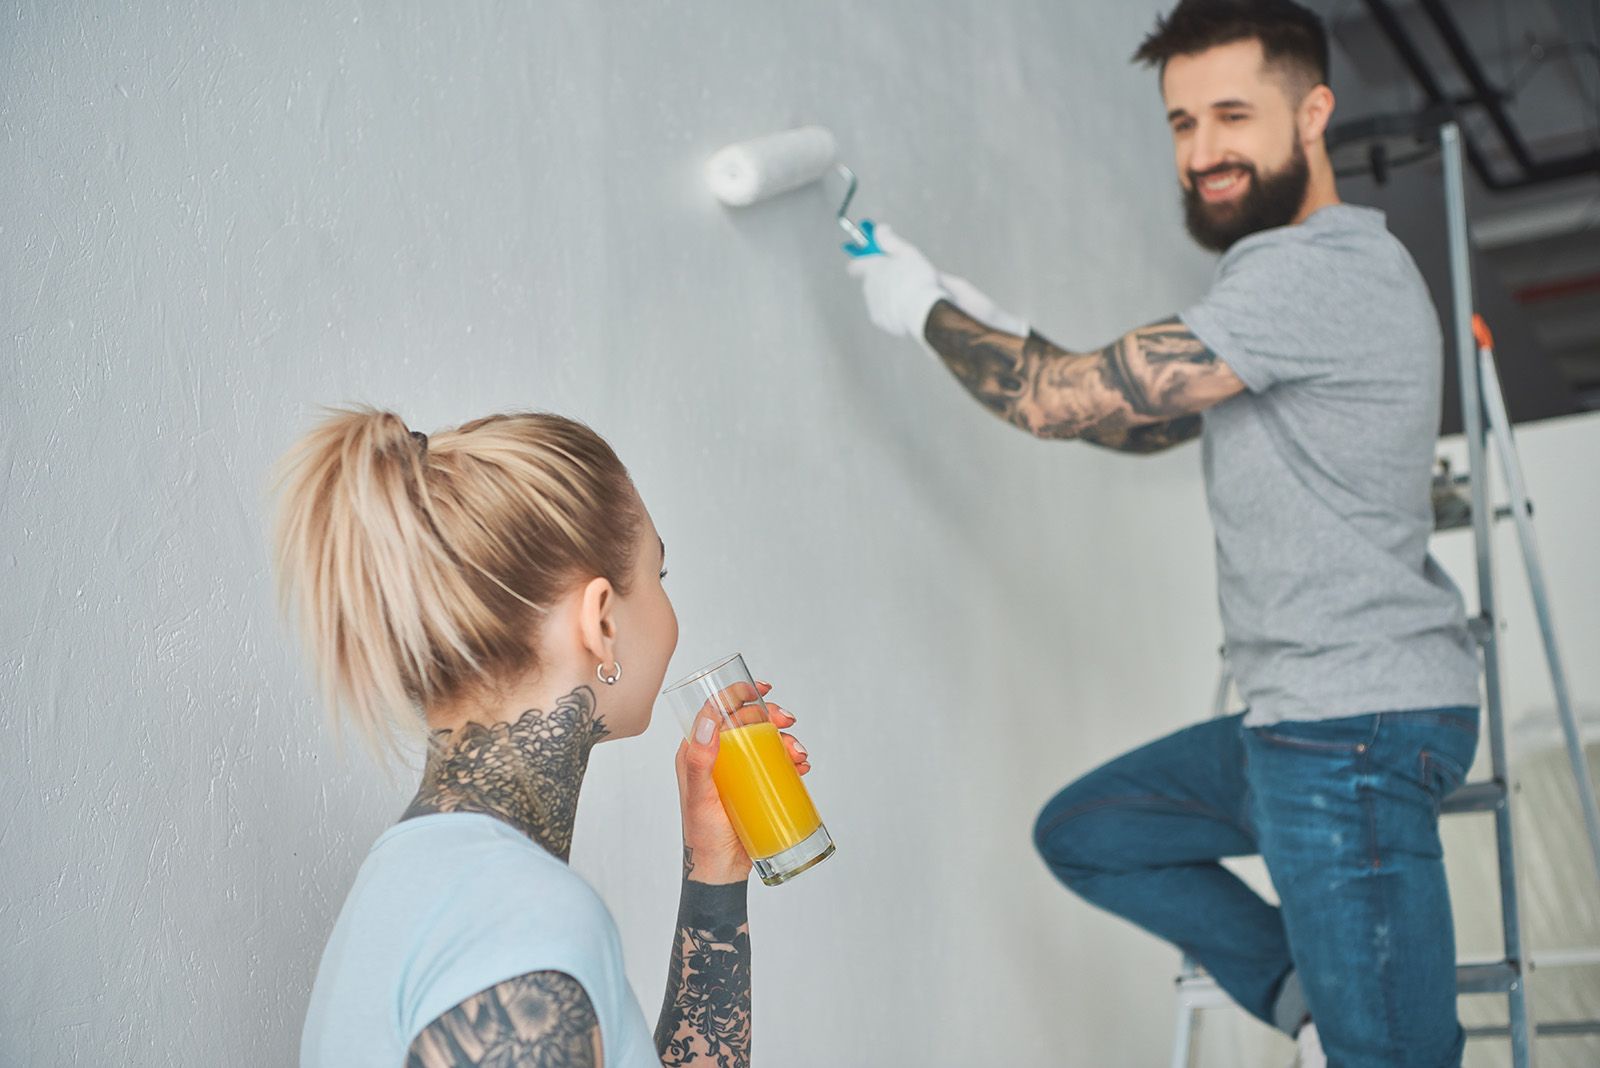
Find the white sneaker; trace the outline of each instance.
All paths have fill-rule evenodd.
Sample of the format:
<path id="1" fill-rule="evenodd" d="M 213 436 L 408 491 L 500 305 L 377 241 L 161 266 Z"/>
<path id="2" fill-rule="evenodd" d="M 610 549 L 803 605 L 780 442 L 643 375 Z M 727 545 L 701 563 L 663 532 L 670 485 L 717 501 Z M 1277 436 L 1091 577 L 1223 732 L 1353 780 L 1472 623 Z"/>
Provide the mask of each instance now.
<path id="1" fill-rule="evenodd" d="M 1315 1024 L 1308 1021 L 1296 1034 L 1297 1051 L 1295 1068 L 1327 1068 L 1328 1063 L 1322 1048 Z"/>

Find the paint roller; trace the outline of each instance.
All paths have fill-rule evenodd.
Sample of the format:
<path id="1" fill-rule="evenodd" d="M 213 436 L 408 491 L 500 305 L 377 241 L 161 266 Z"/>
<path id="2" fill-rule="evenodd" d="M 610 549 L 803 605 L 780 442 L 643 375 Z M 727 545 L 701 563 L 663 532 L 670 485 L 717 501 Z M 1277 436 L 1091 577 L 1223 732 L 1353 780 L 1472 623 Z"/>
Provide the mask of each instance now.
<path id="1" fill-rule="evenodd" d="M 706 181 L 714 195 L 726 205 L 743 207 L 787 193 L 836 172 L 846 182 L 846 191 L 834 218 L 851 239 L 843 248 L 854 257 L 881 253 L 874 236 L 874 225 L 871 220 L 851 221 L 846 212 L 859 184 L 853 171 L 836 161 L 838 145 L 831 131 L 819 126 L 805 126 L 726 146 L 711 156 L 705 166 Z"/>

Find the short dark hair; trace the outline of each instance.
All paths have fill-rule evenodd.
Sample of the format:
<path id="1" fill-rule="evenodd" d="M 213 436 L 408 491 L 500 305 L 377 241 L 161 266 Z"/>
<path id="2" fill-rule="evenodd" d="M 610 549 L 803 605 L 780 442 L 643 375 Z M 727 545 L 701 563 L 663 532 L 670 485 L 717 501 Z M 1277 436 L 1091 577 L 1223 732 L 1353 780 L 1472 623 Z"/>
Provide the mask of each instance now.
<path id="1" fill-rule="evenodd" d="M 1326 32 L 1318 15 L 1292 0 L 1181 0 L 1166 17 L 1158 17 L 1154 28 L 1145 38 L 1131 60 L 1164 70 L 1171 57 L 1195 54 L 1224 44 L 1253 39 L 1261 43 L 1266 64 L 1282 67 L 1309 80 L 1304 89 L 1328 83 L 1329 49 Z"/>

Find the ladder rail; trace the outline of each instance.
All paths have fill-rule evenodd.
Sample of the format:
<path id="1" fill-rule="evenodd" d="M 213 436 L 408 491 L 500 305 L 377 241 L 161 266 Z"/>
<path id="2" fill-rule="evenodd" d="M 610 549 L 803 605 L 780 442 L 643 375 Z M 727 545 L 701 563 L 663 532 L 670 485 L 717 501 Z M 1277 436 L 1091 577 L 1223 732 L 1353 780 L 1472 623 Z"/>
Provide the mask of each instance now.
<path id="1" fill-rule="evenodd" d="M 1556 636 L 1547 587 L 1532 523 L 1531 507 L 1496 369 L 1491 345 L 1479 343 L 1479 377 L 1483 386 L 1483 396 L 1501 473 L 1509 500 L 1509 511 L 1514 521 L 1567 751 L 1597 875 L 1600 880 L 1600 808 L 1594 790 Z"/>
<path id="2" fill-rule="evenodd" d="M 1490 536 L 1485 423 L 1472 318 L 1475 295 L 1470 261 L 1460 129 L 1454 120 L 1440 126 L 1439 139 L 1443 178 L 1459 388 L 1468 458 L 1480 624 L 1475 630 L 1478 639 L 1493 776 L 1497 782 L 1510 783 L 1504 728 L 1491 541 Z M 1509 792 L 1505 803 L 1494 810 L 1496 847 L 1499 876 L 1504 960 L 1521 974 L 1507 992 L 1513 1068 L 1531 1068 L 1534 1057 L 1523 955 L 1519 889 L 1513 838 L 1513 816 Z"/>

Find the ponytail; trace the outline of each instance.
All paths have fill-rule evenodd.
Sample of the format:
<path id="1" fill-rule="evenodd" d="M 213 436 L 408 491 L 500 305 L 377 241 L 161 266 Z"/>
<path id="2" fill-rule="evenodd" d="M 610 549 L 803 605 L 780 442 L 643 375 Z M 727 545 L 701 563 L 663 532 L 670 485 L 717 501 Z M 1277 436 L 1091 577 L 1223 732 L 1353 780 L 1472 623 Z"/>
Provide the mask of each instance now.
<path id="1" fill-rule="evenodd" d="M 281 602 L 295 605 L 329 707 L 343 713 L 377 749 L 425 736 L 424 708 L 461 697 L 477 686 L 512 681 L 538 668 L 535 639 L 548 606 L 576 582 L 603 575 L 625 594 L 642 511 L 627 471 L 603 439 L 578 422 L 545 413 L 492 416 L 430 437 L 414 433 L 392 412 L 360 408 L 333 411 L 291 449 L 280 464 L 276 558 Z"/>

